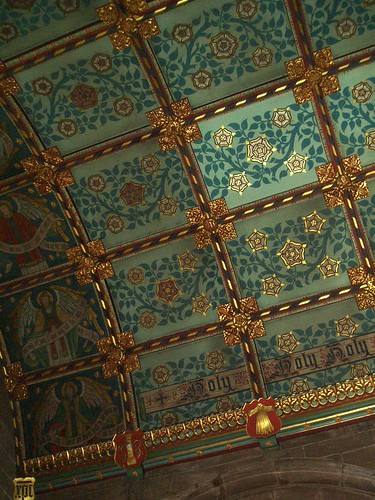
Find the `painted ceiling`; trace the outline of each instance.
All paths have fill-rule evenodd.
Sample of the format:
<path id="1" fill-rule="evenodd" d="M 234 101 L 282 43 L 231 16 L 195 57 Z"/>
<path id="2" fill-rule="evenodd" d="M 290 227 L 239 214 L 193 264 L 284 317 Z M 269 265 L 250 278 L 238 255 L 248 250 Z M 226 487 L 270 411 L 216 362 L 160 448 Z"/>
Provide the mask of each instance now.
<path id="1" fill-rule="evenodd" d="M 36 476 L 39 491 L 122 472 L 113 461 L 112 436 L 126 429 L 142 429 L 148 454 L 142 470 L 259 442 L 245 433 L 244 404 L 260 397 L 273 397 L 283 428 L 267 445 L 272 447 L 291 435 L 370 416 L 374 407 L 375 376 L 374 255 L 375 139 L 374 0 L 160 0 L 148 3 L 137 0 L 103 5 L 103 0 L 0 0 L 0 235 L 1 357 L 14 415 L 17 461 L 21 473 Z"/>

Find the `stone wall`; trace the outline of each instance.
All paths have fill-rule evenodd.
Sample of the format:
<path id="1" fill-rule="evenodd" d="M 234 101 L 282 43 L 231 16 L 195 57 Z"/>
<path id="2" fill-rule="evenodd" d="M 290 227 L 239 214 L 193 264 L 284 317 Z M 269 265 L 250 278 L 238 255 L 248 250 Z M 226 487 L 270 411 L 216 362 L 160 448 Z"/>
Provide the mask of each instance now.
<path id="1" fill-rule="evenodd" d="M 279 450 L 262 451 L 259 447 L 241 450 L 149 471 L 142 480 L 130 480 L 123 476 L 38 495 L 38 500 L 64 500 L 68 499 L 91 500 L 99 494 L 104 500 L 151 500 L 186 499 L 207 500 L 240 499 L 263 500 L 355 500 L 375 498 L 375 421 L 373 419 L 358 423 L 282 441 Z"/>
<path id="2" fill-rule="evenodd" d="M 0 368 L 0 451 L 0 498 L 3 499 L 13 498 L 13 480 L 16 476 L 15 452 L 14 443 L 14 436 L 12 422 L 12 416 L 9 403 L 9 398 L 4 383 L 3 370 Z"/>

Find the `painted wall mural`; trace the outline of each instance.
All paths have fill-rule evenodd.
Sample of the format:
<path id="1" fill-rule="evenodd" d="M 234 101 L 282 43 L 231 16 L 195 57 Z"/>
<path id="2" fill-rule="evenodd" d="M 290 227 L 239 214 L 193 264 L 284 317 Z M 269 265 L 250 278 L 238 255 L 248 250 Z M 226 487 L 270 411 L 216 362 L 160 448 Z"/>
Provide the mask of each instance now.
<path id="1" fill-rule="evenodd" d="M 123 431 L 123 424 L 120 411 L 119 388 L 117 380 L 113 379 L 105 381 L 100 378 L 100 372 L 83 372 L 73 377 L 63 377 L 55 381 L 34 385 L 31 390 L 31 400 L 23 403 L 25 418 L 24 426 L 31 438 L 27 443 L 27 457 L 39 456 L 102 441 L 110 440 L 115 433 Z"/>
<path id="2" fill-rule="evenodd" d="M 5 339 L 12 347 L 12 352 L 16 362 L 20 360 L 25 371 L 31 371 L 60 365 L 97 353 L 96 341 L 108 333 L 101 313 L 98 314 L 97 305 L 98 301 L 93 288 L 80 291 L 73 288 L 74 284 L 72 278 L 67 278 L 49 285 L 37 288 L 11 297 L 7 309 L 1 313 L 0 325 Z"/>
<path id="3" fill-rule="evenodd" d="M 67 261 L 65 252 L 69 247 L 74 245 L 74 240 L 71 230 L 65 221 L 63 213 L 54 195 L 49 195 L 44 198 L 36 197 L 32 187 L 15 191 L 0 198 L 0 253 L 1 257 L 0 269 L 1 277 L 5 280 L 9 280 L 23 276 L 28 276 L 40 272 Z"/>

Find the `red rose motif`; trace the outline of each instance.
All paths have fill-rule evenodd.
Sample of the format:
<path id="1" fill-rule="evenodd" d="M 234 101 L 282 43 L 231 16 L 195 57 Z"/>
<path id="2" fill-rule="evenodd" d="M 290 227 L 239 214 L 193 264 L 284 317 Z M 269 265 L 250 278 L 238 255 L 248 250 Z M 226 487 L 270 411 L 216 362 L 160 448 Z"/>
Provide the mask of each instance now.
<path id="1" fill-rule="evenodd" d="M 84 84 L 79 84 L 81 85 L 77 85 L 71 94 L 71 98 L 78 108 L 78 109 L 82 110 L 90 108 L 95 106 L 98 102 L 96 90 L 92 87 Z"/>
<path id="2" fill-rule="evenodd" d="M 161 280 L 157 285 L 157 295 L 159 299 L 170 304 L 171 304 L 176 297 L 180 294 L 180 291 L 174 280 L 174 279 Z"/>
<path id="3" fill-rule="evenodd" d="M 132 182 L 129 182 L 124 185 L 120 192 L 121 197 L 127 206 L 134 206 L 138 204 L 144 204 L 145 202 L 144 198 L 145 192 L 145 187 L 144 185 Z"/>

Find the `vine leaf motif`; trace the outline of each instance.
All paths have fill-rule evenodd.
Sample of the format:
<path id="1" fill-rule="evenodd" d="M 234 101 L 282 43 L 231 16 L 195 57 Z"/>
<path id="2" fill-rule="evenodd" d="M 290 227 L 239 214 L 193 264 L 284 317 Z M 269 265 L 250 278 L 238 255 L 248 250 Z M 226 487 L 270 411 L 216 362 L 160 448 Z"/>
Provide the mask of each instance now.
<path id="1" fill-rule="evenodd" d="M 375 276 L 369 274 L 366 270 L 364 266 L 359 266 L 354 268 L 347 270 L 348 275 L 352 286 L 357 286 L 359 285 L 361 289 L 355 295 L 356 302 L 359 310 L 375 307 Z"/>
<path id="2" fill-rule="evenodd" d="M 103 280 L 114 276 L 114 271 L 111 263 L 108 261 L 99 260 L 99 257 L 105 256 L 105 249 L 102 240 L 96 240 L 89 242 L 85 245 L 74 247 L 66 251 L 69 262 L 73 264 L 77 264 L 79 268 L 75 273 L 77 280 L 80 285 L 84 285 L 92 283 L 94 281 L 95 277 L 100 280 Z"/>
<path id="3" fill-rule="evenodd" d="M 3 97 L 10 96 L 17 93 L 21 90 L 21 88 L 17 81 L 16 81 L 14 77 L 10 76 L 6 77 L 4 75 L 6 71 L 6 67 L 4 63 L 0 61 L 0 96 Z"/>
<path id="4" fill-rule="evenodd" d="M 24 400 L 28 398 L 28 392 L 27 387 L 23 380 L 23 372 L 22 367 L 20 362 L 17 362 L 9 364 L 5 367 L 5 385 L 7 390 L 10 394 L 16 400 Z"/>
<path id="5" fill-rule="evenodd" d="M 339 91 L 340 87 L 339 81 L 336 75 L 323 75 L 329 68 L 333 66 L 334 60 L 330 47 L 326 47 L 313 53 L 315 66 L 311 67 L 306 66 L 304 59 L 300 57 L 285 63 L 288 76 L 290 80 L 305 80 L 293 89 L 294 96 L 297 104 L 302 104 L 312 100 L 314 96 L 314 90 L 320 90 L 324 97 Z"/>
<path id="6" fill-rule="evenodd" d="M 370 195 L 366 180 L 355 181 L 355 176 L 362 172 L 362 167 L 359 155 L 358 154 L 354 154 L 342 159 L 341 167 L 343 172 L 342 174 L 337 174 L 331 162 L 316 168 L 316 172 L 318 179 L 321 184 L 328 182 L 334 183 L 331 189 L 324 193 L 324 198 L 328 208 L 334 208 L 344 204 L 345 193 L 348 192 L 353 196 L 354 200 L 364 199 Z"/>
<path id="7" fill-rule="evenodd" d="M 178 144 L 178 137 L 181 137 L 185 142 L 190 143 L 202 138 L 202 137 L 199 127 L 196 123 L 186 124 L 185 121 L 192 116 L 193 111 L 187 97 L 171 104 L 171 110 L 168 115 L 165 110 L 161 107 L 146 113 L 148 119 L 152 128 L 155 129 L 160 128 L 158 140 L 161 150 L 166 151 L 177 148 Z"/>
<path id="8" fill-rule="evenodd" d="M 142 15 L 146 12 L 147 4 L 145 0 L 125 0 L 122 3 L 126 13 L 121 13 L 117 6 L 112 2 L 96 9 L 100 20 L 107 24 L 116 26 L 116 31 L 109 36 L 113 45 L 116 50 L 121 50 L 130 46 L 134 37 L 138 36 L 142 39 L 146 40 L 160 33 L 156 20 L 154 18 L 142 19 Z"/>
<path id="9" fill-rule="evenodd" d="M 141 368 L 138 355 L 134 354 L 128 354 L 126 350 L 134 346 L 134 342 L 133 333 L 131 331 L 118 334 L 113 338 L 102 338 L 97 341 L 97 346 L 99 353 L 105 356 L 105 359 L 102 366 L 103 374 L 106 379 L 117 375 L 120 367 L 127 373 L 132 372 Z"/>
<path id="10" fill-rule="evenodd" d="M 57 167 L 64 161 L 57 147 L 53 147 L 41 152 L 42 161 L 40 161 L 36 155 L 21 160 L 21 163 L 27 173 L 34 175 L 34 179 L 33 183 L 39 195 L 44 195 L 52 192 L 54 187 L 61 188 L 75 184 L 74 178 L 70 171 L 65 169 L 57 171 Z"/>
<path id="11" fill-rule="evenodd" d="M 235 311 L 231 303 L 221 305 L 216 308 L 219 320 L 226 322 L 223 332 L 224 339 L 226 346 L 232 346 L 241 342 L 241 336 L 245 335 L 250 339 L 266 336 L 266 332 L 264 326 L 263 321 L 259 319 L 253 319 L 253 314 L 259 311 L 258 305 L 255 297 L 250 297 L 239 300 L 239 311 Z"/>
<path id="12" fill-rule="evenodd" d="M 209 214 L 204 214 L 202 209 L 198 206 L 187 210 L 185 212 L 186 217 L 190 225 L 200 225 L 197 232 L 193 235 L 197 248 L 200 249 L 210 245 L 212 243 L 211 234 L 215 234 L 222 238 L 223 242 L 237 238 L 237 233 L 233 223 L 225 223 L 219 224 L 216 220 L 228 213 L 227 201 L 223 198 L 222 198 L 209 202 Z"/>

